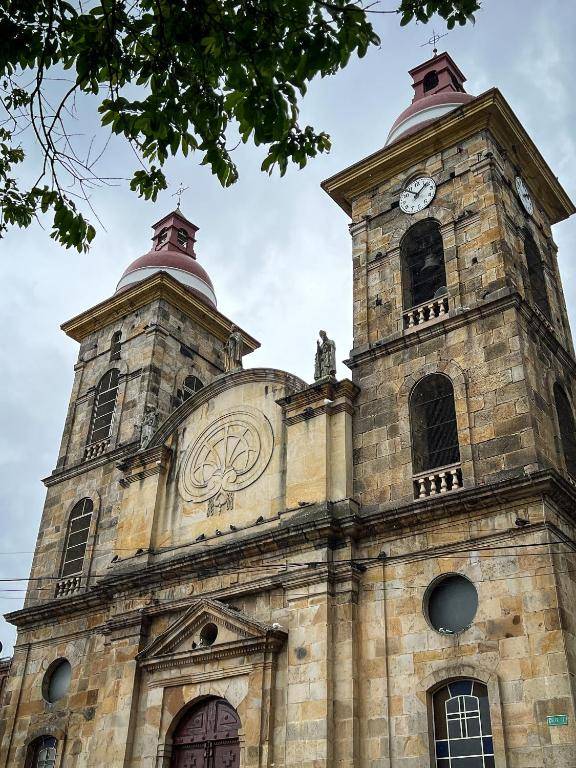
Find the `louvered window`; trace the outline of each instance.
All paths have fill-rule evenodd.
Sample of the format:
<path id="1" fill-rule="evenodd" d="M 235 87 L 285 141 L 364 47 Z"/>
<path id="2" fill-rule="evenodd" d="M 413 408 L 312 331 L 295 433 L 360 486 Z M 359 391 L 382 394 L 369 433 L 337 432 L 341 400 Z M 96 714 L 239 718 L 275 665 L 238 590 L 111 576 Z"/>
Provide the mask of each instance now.
<path id="1" fill-rule="evenodd" d="M 91 427 L 88 445 L 100 442 L 109 438 L 111 430 L 115 409 L 118 390 L 119 377 L 119 373 L 118 369 L 112 369 L 103 376 L 98 385 L 96 395 L 93 411 Z"/>
<path id="2" fill-rule="evenodd" d="M 412 441 L 412 457 L 414 474 L 457 463 L 460 459 L 453 386 L 449 378 L 441 374 L 434 374 L 425 377 L 417 383 L 411 395 L 410 404 L 410 418 Z"/>
<path id="3" fill-rule="evenodd" d="M 548 298 L 544 270 L 540 254 L 535 241 L 531 233 L 527 229 L 524 232 L 524 247 L 527 264 L 530 287 L 533 301 L 549 321 L 552 317 Z"/>
<path id="4" fill-rule="evenodd" d="M 90 498 L 84 498 L 75 505 L 70 515 L 67 528 L 64 552 L 60 576 L 63 578 L 77 574 L 82 572 L 93 508 L 93 504 Z"/>
<path id="5" fill-rule="evenodd" d="M 431 220 L 425 220 L 417 223 L 411 227 L 403 238 L 401 250 L 402 258 L 403 286 L 403 300 L 405 309 L 417 306 L 447 293 L 443 243 L 438 222 Z"/>
<path id="6" fill-rule="evenodd" d="M 559 383 L 554 383 L 554 392 L 555 404 L 560 432 L 560 440 L 567 470 L 570 475 L 576 479 L 576 426 L 571 405 L 565 392 Z"/>
<path id="7" fill-rule="evenodd" d="M 122 332 L 118 331 L 113 334 L 111 341 L 110 352 L 110 361 L 120 359 L 121 353 L 121 342 Z"/>

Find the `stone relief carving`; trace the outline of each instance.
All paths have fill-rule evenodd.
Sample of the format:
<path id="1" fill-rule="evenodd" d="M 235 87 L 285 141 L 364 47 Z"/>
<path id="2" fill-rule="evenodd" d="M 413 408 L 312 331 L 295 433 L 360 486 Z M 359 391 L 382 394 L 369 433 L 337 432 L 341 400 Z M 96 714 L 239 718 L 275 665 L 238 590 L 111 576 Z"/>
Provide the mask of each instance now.
<path id="1" fill-rule="evenodd" d="M 273 448 L 273 432 L 269 421 L 262 412 L 249 406 L 241 406 L 220 415 L 204 428 L 191 444 L 182 460 L 179 482 L 179 491 L 184 500 L 197 504 L 208 502 L 208 516 L 233 509 L 235 493 L 246 488 L 259 478 L 269 463 Z"/>

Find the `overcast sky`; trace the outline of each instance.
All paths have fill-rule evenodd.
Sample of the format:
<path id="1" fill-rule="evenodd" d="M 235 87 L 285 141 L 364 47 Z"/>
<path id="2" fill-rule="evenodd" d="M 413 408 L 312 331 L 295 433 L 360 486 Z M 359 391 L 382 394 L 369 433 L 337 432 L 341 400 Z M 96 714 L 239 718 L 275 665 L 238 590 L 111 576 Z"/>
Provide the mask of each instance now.
<path id="1" fill-rule="evenodd" d="M 241 180 L 231 189 L 223 190 L 196 158 L 173 161 L 168 168 L 172 188 L 154 204 L 141 201 L 124 184 L 95 193 L 93 203 L 103 223 L 89 255 L 61 250 L 38 225 L 11 232 L 0 244 L 2 388 L 0 394 L 0 509 L 3 531 L 0 547 L 0 578 L 27 577 L 45 495 L 40 479 L 54 468 L 71 387 L 78 346 L 58 329 L 62 322 L 111 295 L 125 266 L 149 249 L 150 226 L 175 206 L 171 194 L 180 182 L 189 187 L 182 200 L 182 212 L 198 226 L 197 257 L 212 277 L 221 311 L 261 341 L 263 347 L 244 361 L 247 367 L 274 366 L 312 380 L 316 333 L 322 326 L 336 342 L 338 360 L 345 359 L 351 346 L 351 254 L 347 215 L 320 189 L 319 182 L 382 146 L 393 121 L 410 102 L 412 91 L 407 71 L 431 56 L 430 49 L 419 46 L 431 36 L 433 27 L 412 24 L 402 30 L 394 16 L 374 16 L 383 44 L 336 76 L 313 83 L 304 103 L 301 120 L 328 131 L 334 144 L 330 155 L 314 159 L 305 170 L 291 169 L 283 180 L 260 173 L 261 150 L 242 147 L 236 151 Z M 467 78 L 466 89 L 475 95 L 497 85 L 572 198 L 576 199 L 576 102 L 574 90 L 576 5 L 565 0 L 486 0 L 475 25 L 453 31 L 439 43 L 440 50 L 448 50 Z M 574 327 L 576 217 L 555 227 L 565 294 Z M 106 163 L 116 175 L 131 176 L 135 158 L 119 141 L 109 147 Z M 21 607 L 21 593 L 0 591 L 1 613 Z M 12 627 L 0 619 L 0 640 L 9 654 L 15 634 Z M 95 119 L 88 109 L 82 119 L 89 128 Z M 3 584 L 3 588 L 22 589 L 23 583 Z M 382 7 L 393 7 L 393 0 L 384 0 Z M 341 363 L 339 377 L 349 374 Z"/>

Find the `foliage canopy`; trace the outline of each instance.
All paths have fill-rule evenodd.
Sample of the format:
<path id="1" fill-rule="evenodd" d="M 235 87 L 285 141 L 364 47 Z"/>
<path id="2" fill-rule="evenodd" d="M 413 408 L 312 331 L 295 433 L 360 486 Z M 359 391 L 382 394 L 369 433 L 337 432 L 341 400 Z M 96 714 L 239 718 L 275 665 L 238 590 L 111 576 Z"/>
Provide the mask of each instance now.
<path id="1" fill-rule="evenodd" d="M 170 155 L 198 152 L 224 187 L 235 182 L 239 174 L 230 153 L 234 143 L 251 141 L 268 149 L 261 168 L 269 172 L 276 166 L 283 175 L 291 162 L 303 167 L 311 157 L 330 148 L 329 135 L 298 123 L 298 104 L 313 77 L 330 75 L 345 67 L 352 55 L 364 56 L 369 48 L 380 44 L 370 19 L 374 13 L 397 13 L 403 26 L 413 20 L 425 22 L 437 12 L 450 27 L 468 22 L 480 5 L 476 0 L 402 0 L 396 10 L 380 10 L 379 2 L 339 0 L 94 0 L 73 5 L 65 0 L 0 0 L 0 183 L 0 238 L 10 225 L 28 226 L 39 211 L 53 213 L 52 237 L 65 246 L 86 249 L 96 233 L 77 206 L 79 202 L 89 203 L 90 189 L 100 181 L 91 147 L 80 155 L 70 130 L 77 96 L 90 94 L 97 99 L 101 124 L 130 143 L 140 162 L 129 185 L 141 197 L 154 200 L 167 185 L 162 166 Z M 21 141 L 27 132 L 38 149 L 27 157 Z M 56 77 L 66 86 L 54 101 L 51 84 Z M 21 182 L 25 170 L 36 180 L 31 184 Z"/>

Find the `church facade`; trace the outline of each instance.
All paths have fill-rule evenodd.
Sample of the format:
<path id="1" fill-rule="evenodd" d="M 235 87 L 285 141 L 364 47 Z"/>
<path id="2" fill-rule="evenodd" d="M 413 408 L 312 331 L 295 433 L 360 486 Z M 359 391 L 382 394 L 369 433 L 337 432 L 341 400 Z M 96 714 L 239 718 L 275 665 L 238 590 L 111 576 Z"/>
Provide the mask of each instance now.
<path id="1" fill-rule="evenodd" d="M 334 345 L 324 332 L 319 343 L 313 385 L 281 370 L 243 367 L 243 360 L 259 343 L 218 311 L 213 285 L 195 257 L 196 227 L 177 209 L 154 226 L 153 249 L 128 267 L 113 296 L 62 325 L 81 346 L 57 466 L 46 480 L 47 494 L 25 606 L 7 617 L 19 629 L 13 659 L 1 666 L 0 767 L 4 768 L 540 768 L 576 766 L 576 528 L 576 364 L 551 227 L 574 212 L 573 204 L 497 88 L 474 98 L 464 90 L 464 77 L 448 54 L 440 54 L 411 71 L 415 100 L 397 119 L 383 148 L 324 182 L 323 187 L 351 219 L 354 325 L 349 379 L 334 378 Z"/>

